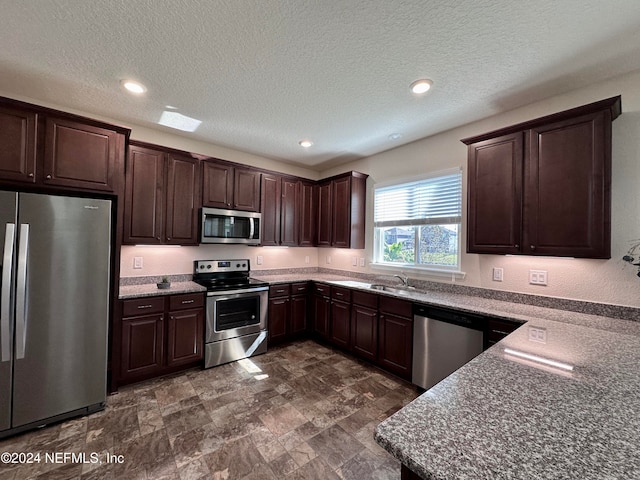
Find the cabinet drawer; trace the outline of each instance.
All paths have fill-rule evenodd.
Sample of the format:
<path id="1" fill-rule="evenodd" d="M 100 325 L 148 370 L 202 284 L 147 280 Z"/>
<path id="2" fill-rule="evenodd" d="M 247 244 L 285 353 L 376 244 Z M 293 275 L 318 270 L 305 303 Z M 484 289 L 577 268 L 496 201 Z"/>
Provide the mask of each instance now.
<path id="1" fill-rule="evenodd" d="M 291 295 L 299 295 L 306 294 L 308 291 L 309 287 L 308 282 L 297 282 L 299 283 L 295 283 L 291 284 Z"/>
<path id="2" fill-rule="evenodd" d="M 314 293 L 328 297 L 330 294 L 330 288 L 328 285 L 324 284 L 315 283 L 314 286 Z"/>
<path id="3" fill-rule="evenodd" d="M 351 302 L 351 290 L 347 288 L 341 287 L 331 286 L 331 298 L 337 300 L 347 302 Z"/>
<path id="4" fill-rule="evenodd" d="M 398 316 L 408 318 L 412 318 L 412 303 L 407 301 L 389 297 L 385 296 L 380 296 L 379 303 L 379 310 L 382 312 L 389 313 Z"/>
<path id="5" fill-rule="evenodd" d="M 371 293 L 354 290 L 352 293 L 352 303 L 356 305 L 360 305 L 374 309 L 377 309 L 378 305 L 378 295 Z"/>
<path id="6" fill-rule="evenodd" d="M 169 310 L 173 311 L 175 310 L 179 310 L 196 308 L 200 308 L 204 306 L 204 293 L 195 293 L 191 294 L 176 295 L 170 296 Z"/>
<path id="7" fill-rule="evenodd" d="M 276 297 L 289 296 L 290 294 L 291 289 L 291 285 L 289 284 L 277 284 L 279 285 L 274 285 L 269 287 L 269 297 Z"/>
<path id="8" fill-rule="evenodd" d="M 160 296 L 148 297 L 136 299 L 124 300 L 123 303 L 123 317 L 131 317 L 143 315 L 151 313 L 162 313 L 164 310 L 164 297 Z"/>

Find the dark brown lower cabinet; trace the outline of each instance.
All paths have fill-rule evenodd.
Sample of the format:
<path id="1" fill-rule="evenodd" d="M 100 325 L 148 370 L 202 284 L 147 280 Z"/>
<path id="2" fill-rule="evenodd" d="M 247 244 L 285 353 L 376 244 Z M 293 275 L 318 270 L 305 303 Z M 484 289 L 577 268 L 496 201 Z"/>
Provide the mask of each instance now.
<path id="1" fill-rule="evenodd" d="M 378 342 L 378 323 L 377 296 L 360 292 L 354 292 L 351 319 L 351 349 L 357 355 L 367 360 L 375 362 L 377 360 Z M 374 307 L 358 304 L 356 299 L 361 295 L 369 295 L 372 299 L 369 304 L 373 303 Z"/>
<path id="2" fill-rule="evenodd" d="M 158 373 L 162 367 L 164 336 L 164 322 L 162 313 L 155 313 L 131 318 L 123 319 L 122 332 L 123 339 L 122 344 L 122 378 L 151 377 Z"/>
<path id="3" fill-rule="evenodd" d="M 378 362 L 381 367 L 407 380 L 411 380 L 412 368 L 413 333 L 412 304 L 403 300 L 382 296 L 380 302 L 378 357 Z"/>
<path id="4" fill-rule="evenodd" d="M 403 464 L 401 466 L 401 480 L 422 480 L 422 477 L 421 477 L 416 474 Z"/>
<path id="5" fill-rule="evenodd" d="M 307 308 L 308 282 L 299 282 L 291 284 L 281 284 L 270 286 L 269 292 L 268 327 L 269 343 L 273 344 L 294 339 L 301 336 L 307 332 Z"/>
<path id="6" fill-rule="evenodd" d="M 203 293 L 148 297 L 122 301 L 122 330 L 120 364 L 120 373 L 117 384 L 122 385 L 147 379 L 198 365 L 203 357 L 204 302 L 205 298 Z"/>
<path id="7" fill-rule="evenodd" d="M 329 335 L 329 327 L 331 308 L 331 300 L 329 296 L 329 286 L 321 284 L 316 284 L 314 287 L 313 304 L 313 333 L 321 338 L 328 339 Z"/>
<path id="8" fill-rule="evenodd" d="M 348 350 L 350 343 L 350 325 L 351 321 L 350 316 L 350 304 L 345 302 L 333 300 L 331 302 L 331 313 L 330 320 L 331 324 L 330 333 L 330 338 L 331 342 L 340 347 Z"/>

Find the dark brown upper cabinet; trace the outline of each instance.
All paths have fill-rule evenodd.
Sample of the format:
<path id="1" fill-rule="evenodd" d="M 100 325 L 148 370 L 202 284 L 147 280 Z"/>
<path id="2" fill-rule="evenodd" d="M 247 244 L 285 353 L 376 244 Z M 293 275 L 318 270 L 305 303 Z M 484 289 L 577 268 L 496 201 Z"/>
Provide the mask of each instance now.
<path id="1" fill-rule="evenodd" d="M 262 238 L 261 245 L 266 246 L 299 246 L 299 226 L 300 206 L 299 202 L 300 186 L 298 179 L 269 174 L 262 174 L 261 202 L 262 224 Z"/>
<path id="2" fill-rule="evenodd" d="M 182 152 L 172 151 L 146 144 L 131 142 L 126 171 L 126 185 L 124 239 L 124 244 L 167 244 L 194 245 L 198 243 L 198 216 L 200 192 L 199 187 L 199 161 Z"/>
<path id="3" fill-rule="evenodd" d="M 202 162 L 202 206 L 209 207 L 258 212 L 260 208 L 260 189 L 261 175 L 259 171 L 247 168 L 240 168 L 225 162 L 209 159 Z"/>
<path id="4" fill-rule="evenodd" d="M 54 190 L 77 190 L 97 192 L 118 193 L 122 187 L 120 177 L 123 171 L 125 142 L 129 134 L 129 129 L 113 126 L 97 121 L 5 98 L 0 99 L 0 183 L 18 186 L 28 184 L 50 187 Z"/>
<path id="5" fill-rule="evenodd" d="M 611 123 L 621 113 L 621 98 L 618 96 L 475 137 L 462 140 L 468 147 L 468 253 L 543 255 L 589 258 L 610 258 L 611 160 Z"/>
<path id="6" fill-rule="evenodd" d="M 317 221 L 318 228 L 317 237 L 317 245 L 341 248 L 350 248 L 363 249 L 365 242 L 365 215 L 366 175 L 358 172 L 350 172 L 321 181 L 318 188 Z"/>
<path id="7" fill-rule="evenodd" d="M 36 135 L 37 113 L 0 105 L 0 146 L 0 179 L 26 183 L 36 183 Z"/>
<path id="8" fill-rule="evenodd" d="M 318 199 L 318 188 L 315 182 L 301 180 L 300 184 L 299 203 L 300 207 L 299 224 L 299 246 L 304 247 L 316 246 L 316 230 L 317 214 L 316 214 Z"/>

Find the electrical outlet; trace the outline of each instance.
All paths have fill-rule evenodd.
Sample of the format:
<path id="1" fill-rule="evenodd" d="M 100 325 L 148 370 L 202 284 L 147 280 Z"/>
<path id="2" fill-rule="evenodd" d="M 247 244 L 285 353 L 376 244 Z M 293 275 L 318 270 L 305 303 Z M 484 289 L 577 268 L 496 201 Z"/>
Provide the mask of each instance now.
<path id="1" fill-rule="evenodd" d="M 262 255 L 258 255 L 256 258 L 256 261 L 257 265 L 262 265 L 263 263 L 263 257 Z"/>
<path id="2" fill-rule="evenodd" d="M 546 286 L 548 277 L 547 275 L 548 271 L 538 270 L 529 270 L 529 283 L 533 285 L 539 285 Z"/>
<path id="3" fill-rule="evenodd" d="M 330 255 L 327 255 L 326 258 L 326 262 L 327 264 L 331 264 L 331 260 L 332 260 Z"/>
<path id="4" fill-rule="evenodd" d="M 493 267 L 493 281 L 502 282 L 503 280 L 503 268 L 495 267 Z"/>
<path id="5" fill-rule="evenodd" d="M 305 264 L 309 264 L 310 262 L 310 258 L 308 255 L 304 257 L 304 260 Z"/>
<path id="6" fill-rule="evenodd" d="M 531 341 L 546 344 L 547 342 L 547 333 L 546 328 L 530 326 L 528 329 L 528 337 L 529 341 Z"/>
<path id="7" fill-rule="evenodd" d="M 143 257 L 134 257 L 134 263 L 133 268 L 136 269 L 142 269 L 143 267 Z"/>
<path id="8" fill-rule="evenodd" d="M 352 266 L 357 266 L 358 264 L 358 260 L 356 256 L 352 256 Z"/>
<path id="9" fill-rule="evenodd" d="M 365 267 L 365 259 L 364 257 L 360 257 L 359 260 L 359 266 L 361 267 Z"/>

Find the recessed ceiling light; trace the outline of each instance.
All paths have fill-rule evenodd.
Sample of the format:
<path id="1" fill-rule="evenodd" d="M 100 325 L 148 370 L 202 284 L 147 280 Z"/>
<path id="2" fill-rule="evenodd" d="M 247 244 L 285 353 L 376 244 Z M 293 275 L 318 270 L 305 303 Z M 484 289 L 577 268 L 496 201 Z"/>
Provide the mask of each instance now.
<path id="1" fill-rule="evenodd" d="M 390 134 L 388 138 L 391 140 L 397 140 L 401 138 L 402 136 L 402 134 L 398 133 L 392 133 L 394 134 Z"/>
<path id="2" fill-rule="evenodd" d="M 417 80 L 410 85 L 411 91 L 415 94 L 423 94 L 427 92 L 431 87 L 433 83 L 431 79 L 421 79 Z"/>
<path id="3" fill-rule="evenodd" d="M 308 148 L 312 146 L 313 144 L 313 142 L 309 140 L 301 140 L 300 142 L 299 140 L 299 145 L 303 147 L 304 148 Z"/>
<path id="4" fill-rule="evenodd" d="M 136 94 L 141 94 L 145 92 L 147 90 L 145 86 L 140 83 L 130 80 L 122 80 L 121 83 L 124 88 L 130 92 Z"/>

